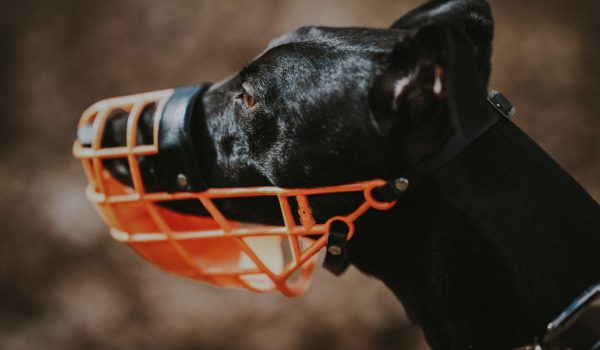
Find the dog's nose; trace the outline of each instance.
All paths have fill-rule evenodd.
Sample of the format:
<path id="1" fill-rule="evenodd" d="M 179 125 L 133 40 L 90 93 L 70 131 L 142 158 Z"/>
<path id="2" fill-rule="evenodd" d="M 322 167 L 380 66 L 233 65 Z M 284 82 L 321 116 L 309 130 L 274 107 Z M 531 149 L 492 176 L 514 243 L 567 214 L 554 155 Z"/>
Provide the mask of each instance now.
<path id="1" fill-rule="evenodd" d="M 102 148 L 111 147 L 122 147 L 126 146 L 126 132 L 129 113 L 124 110 L 119 108 L 112 111 L 107 119 L 102 135 L 100 135 Z M 142 111 L 137 126 L 136 145 L 147 145 L 152 143 L 152 134 L 154 115 L 156 111 L 156 104 L 148 104 Z M 78 128 L 77 133 L 77 138 L 83 147 L 91 147 L 95 137 L 93 124 L 86 124 Z"/>
<path id="2" fill-rule="evenodd" d="M 77 131 L 77 139 L 83 147 L 106 149 L 128 149 L 141 146 L 155 147 L 156 153 L 136 157 L 145 191 L 150 192 L 172 192 L 197 191 L 206 188 L 199 166 L 198 138 L 206 137 L 199 126 L 205 125 L 201 97 L 210 84 L 202 84 L 174 89 L 168 98 L 144 104 L 138 119 L 134 108 L 116 107 L 109 110 L 105 123 L 100 127 L 92 123 L 81 125 Z M 121 157 L 110 157 L 102 160 L 102 166 L 118 181 L 130 187 L 133 186 L 131 163 L 126 154 Z M 136 121 L 134 143 L 127 140 L 128 124 L 132 124 L 132 119 Z M 100 145 L 92 146 L 99 141 Z"/>
<path id="3" fill-rule="evenodd" d="M 103 130 L 94 130 L 94 124 L 87 124 L 80 127 L 77 131 L 77 138 L 83 147 L 92 147 L 95 137 L 100 137 L 100 148 L 104 149 L 108 148 L 127 147 L 127 125 L 131 114 L 120 108 L 111 111 L 104 126 Z M 136 129 L 135 145 L 151 145 L 153 142 L 153 128 L 156 109 L 156 104 L 148 104 L 142 111 Z M 132 188 L 132 178 L 129 163 L 126 157 L 119 158 L 110 158 L 102 160 L 102 164 L 105 169 L 109 171 L 114 179 Z M 153 159 L 147 156 L 138 158 L 142 179 L 149 190 L 157 190 L 156 171 L 156 165 Z M 101 135 L 95 134 L 101 131 Z"/>

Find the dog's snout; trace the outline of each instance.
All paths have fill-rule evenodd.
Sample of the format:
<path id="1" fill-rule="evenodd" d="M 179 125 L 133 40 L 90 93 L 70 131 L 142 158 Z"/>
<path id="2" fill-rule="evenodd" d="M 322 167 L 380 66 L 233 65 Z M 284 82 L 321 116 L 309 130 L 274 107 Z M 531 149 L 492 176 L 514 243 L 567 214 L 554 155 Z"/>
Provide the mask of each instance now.
<path id="1" fill-rule="evenodd" d="M 77 129 L 77 138 L 80 145 L 101 158 L 102 170 L 108 172 L 110 176 L 122 184 L 133 188 L 135 175 L 141 177 L 136 186 L 142 186 L 145 192 L 178 192 L 204 189 L 205 186 L 200 164 L 201 158 L 211 157 L 205 150 L 210 143 L 204 140 L 207 136 L 203 106 L 201 97 L 210 85 L 205 83 L 197 85 L 153 92 L 109 100 L 90 108 L 90 117 Z M 179 179 L 184 177 L 188 180 L 184 186 Z"/>
<path id="2" fill-rule="evenodd" d="M 102 133 L 99 135 L 94 134 L 94 123 L 86 124 L 80 127 L 77 131 L 77 138 L 83 147 L 92 147 L 96 137 L 100 137 L 100 148 L 127 147 L 127 127 L 130 114 L 126 111 L 122 109 L 116 109 L 110 113 L 107 119 Z M 152 103 L 145 106 L 142 111 L 136 129 L 135 146 L 148 145 L 153 144 L 154 115 L 156 111 L 156 104 Z M 128 186 L 132 187 L 132 180 L 130 167 L 127 157 L 121 158 L 110 158 L 101 160 L 103 167 L 110 172 L 113 177 L 120 182 Z M 155 165 L 150 157 L 139 157 L 138 161 L 142 172 L 142 177 L 149 187 L 154 187 L 156 182 L 153 178 L 156 173 Z"/>
<path id="3" fill-rule="evenodd" d="M 100 147 L 104 148 L 111 147 L 122 147 L 126 146 L 127 126 L 129 113 L 122 109 L 117 109 L 112 111 L 107 119 L 103 132 L 99 135 L 101 140 Z M 154 114 L 156 110 L 156 103 L 151 103 L 144 107 L 141 113 L 139 123 L 138 121 L 136 132 L 135 145 L 147 145 L 152 144 Z M 86 124 L 77 129 L 77 140 L 85 147 L 91 147 L 94 140 L 94 124 Z"/>

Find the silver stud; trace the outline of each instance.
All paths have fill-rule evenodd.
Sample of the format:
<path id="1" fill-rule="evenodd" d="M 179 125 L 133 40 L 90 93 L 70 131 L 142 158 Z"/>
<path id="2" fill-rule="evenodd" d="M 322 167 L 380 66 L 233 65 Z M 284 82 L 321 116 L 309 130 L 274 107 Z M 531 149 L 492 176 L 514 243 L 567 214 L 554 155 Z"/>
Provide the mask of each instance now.
<path id="1" fill-rule="evenodd" d="M 394 188 L 395 186 L 396 190 L 403 192 L 407 190 L 409 186 L 410 183 L 409 182 L 406 178 L 397 178 L 394 183 Z"/>
<path id="2" fill-rule="evenodd" d="M 338 255 L 342 254 L 342 248 L 338 246 L 334 245 L 333 245 L 329 247 L 328 248 L 328 252 L 333 255 L 336 256 L 340 256 Z"/>
<path id="3" fill-rule="evenodd" d="M 182 173 L 178 174 L 176 180 L 177 180 L 177 184 L 181 187 L 184 188 L 188 186 L 188 180 L 185 174 L 180 174 Z"/>

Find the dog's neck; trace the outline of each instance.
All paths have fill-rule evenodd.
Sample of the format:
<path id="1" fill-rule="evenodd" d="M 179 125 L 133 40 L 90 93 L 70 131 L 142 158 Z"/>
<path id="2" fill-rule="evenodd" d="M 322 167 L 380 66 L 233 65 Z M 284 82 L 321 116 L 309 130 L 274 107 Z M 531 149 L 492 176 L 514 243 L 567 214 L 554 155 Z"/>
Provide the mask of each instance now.
<path id="1" fill-rule="evenodd" d="M 402 301 L 409 315 L 422 326 L 430 344 L 435 348 L 491 348 L 506 349 L 529 342 L 542 333 L 546 324 L 582 291 L 600 279 L 600 264 L 597 256 L 600 251 L 600 207 L 567 173 L 512 123 L 503 121 L 489 131 L 449 164 L 416 189 L 401 199 L 392 213 L 372 213 L 361 223 L 357 234 L 350 244 L 350 255 L 353 263 L 362 270 L 381 279 Z"/>

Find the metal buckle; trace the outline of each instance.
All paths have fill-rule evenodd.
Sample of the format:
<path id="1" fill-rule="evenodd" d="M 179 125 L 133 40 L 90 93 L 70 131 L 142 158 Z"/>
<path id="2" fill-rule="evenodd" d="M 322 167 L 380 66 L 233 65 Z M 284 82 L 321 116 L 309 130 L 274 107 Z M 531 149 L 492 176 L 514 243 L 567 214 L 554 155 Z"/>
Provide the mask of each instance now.
<path id="1" fill-rule="evenodd" d="M 514 106 L 506 97 L 496 90 L 492 90 L 488 96 L 488 100 L 497 111 L 501 114 L 508 119 L 510 119 L 516 114 L 516 110 Z"/>

